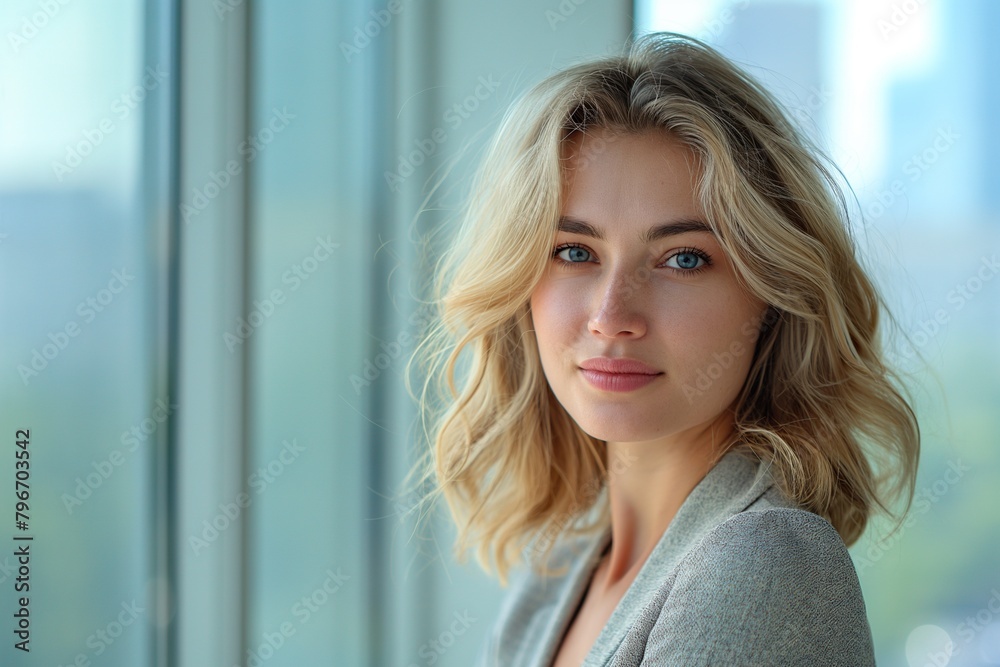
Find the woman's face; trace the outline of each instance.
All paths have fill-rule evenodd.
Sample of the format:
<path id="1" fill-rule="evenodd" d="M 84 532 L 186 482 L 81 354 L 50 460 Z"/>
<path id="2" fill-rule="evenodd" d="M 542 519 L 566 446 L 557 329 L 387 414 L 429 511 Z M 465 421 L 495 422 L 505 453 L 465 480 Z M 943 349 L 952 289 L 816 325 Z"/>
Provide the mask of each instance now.
<path id="1" fill-rule="evenodd" d="M 741 289 L 720 244 L 706 225 L 695 195 L 696 176 L 693 153 L 666 132 L 616 136 L 600 128 L 586 136 L 579 134 L 567 145 L 562 217 L 547 271 L 531 295 L 530 310 L 544 373 L 556 398 L 584 431 L 599 440 L 627 442 L 695 437 L 711 425 L 730 420 L 729 409 L 747 376 L 765 304 Z M 603 368 L 599 366 L 601 358 L 636 360 L 643 368 Z"/>

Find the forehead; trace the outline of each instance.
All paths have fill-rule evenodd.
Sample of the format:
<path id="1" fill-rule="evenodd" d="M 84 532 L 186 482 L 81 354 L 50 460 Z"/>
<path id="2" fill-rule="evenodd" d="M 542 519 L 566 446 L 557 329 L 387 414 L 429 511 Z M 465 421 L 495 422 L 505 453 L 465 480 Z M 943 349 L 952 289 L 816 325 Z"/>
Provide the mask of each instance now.
<path id="1" fill-rule="evenodd" d="M 639 133 L 614 131 L 604 128 L 594 128 L 568 136 L 562 147 L 563 208 L 582 214 L 604 217 L 611 212 L 639 218 L 679 214 L 697 216 L 701 211 L 696 199 L 698 172 L 694 151 L 666 130 L 653 129 Z"/>

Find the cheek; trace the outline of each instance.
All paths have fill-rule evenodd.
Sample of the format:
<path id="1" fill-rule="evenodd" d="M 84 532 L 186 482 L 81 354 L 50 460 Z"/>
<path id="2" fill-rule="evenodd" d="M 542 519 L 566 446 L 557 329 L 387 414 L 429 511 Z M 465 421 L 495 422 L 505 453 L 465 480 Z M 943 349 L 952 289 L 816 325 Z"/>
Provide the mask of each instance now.
<path id="1" fill-rule="evenodd" d="M 758 312 L 751 304 L 739 299 L 723 300 L 725 307 L 706 307 L 712 303 L 720 303 L 709 299 L 700 299 L 695 302 L 674 305 L 673 316 L 660 318 L 660 331 L 673 352 L 680 371 L 688 381 L 708 374 L 718 388 L 741 385 L 751 360 L 756 338 L 755 318 Z"/>
<path id="2" fill-rule="evenodd" d="M 562 293 L 558 284 L 551 281 L 543 281 L 533 291 L 530 301 L 530 308 L 537 335 L 541 338 L 546 338 L 550 339 L 557 336 L 560 328 L 565 328 L 567 320 L 573 309 L 567 295 Z"/>
<path id="3" fill-rule="evenodd" d="M 532 321 L 539 352 L 543 362 L 553 362 L 572 346 L 575 339 L 579 323 L 578 310 L 572 294 L 561 288 L 560 283 L 547 281 L 538 285 L 533 292 L 529 303 Z"/>

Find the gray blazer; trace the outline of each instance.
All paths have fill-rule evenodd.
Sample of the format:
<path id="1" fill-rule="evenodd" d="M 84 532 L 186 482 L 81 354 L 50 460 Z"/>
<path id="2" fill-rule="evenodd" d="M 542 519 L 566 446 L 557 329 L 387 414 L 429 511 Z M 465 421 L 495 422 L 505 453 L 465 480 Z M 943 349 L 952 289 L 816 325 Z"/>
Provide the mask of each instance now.
<path id="1" fill-rule="evenodd" d="M 730 450 L 688 495 L 613 613 L 583 662 L 583 667 L 785 665 L 855 667 L 874 666 L 873 642 L 859 581 L 848 550 L 836 530 L 824 519 L 795 505 L 779 492 L 763 464 Z M 562 541 L 553 549 L 552 565 L 570 564 L 566 575 L 542 578 L 526 567 L 515 571 L 495 622 L 476 659 L 476 667 L 549 667 L 611 536 L 610 527 L 597 536 Z"/>

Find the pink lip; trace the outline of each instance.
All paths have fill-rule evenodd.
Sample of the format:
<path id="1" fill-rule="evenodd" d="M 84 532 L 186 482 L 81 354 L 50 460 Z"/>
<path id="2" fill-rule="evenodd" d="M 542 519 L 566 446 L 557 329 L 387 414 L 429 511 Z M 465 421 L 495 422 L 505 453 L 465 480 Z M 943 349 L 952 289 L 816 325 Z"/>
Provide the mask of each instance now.
<path id="1" fill-rule="evenodd" d="M 586 360 L 580 365 L 581 371 L 588 382 L 597 388 L 607 391 L 623 392 L 632 391 L 652 382 L 663 373 L 643 363 L 633 359 L 599 357 Z"/>

